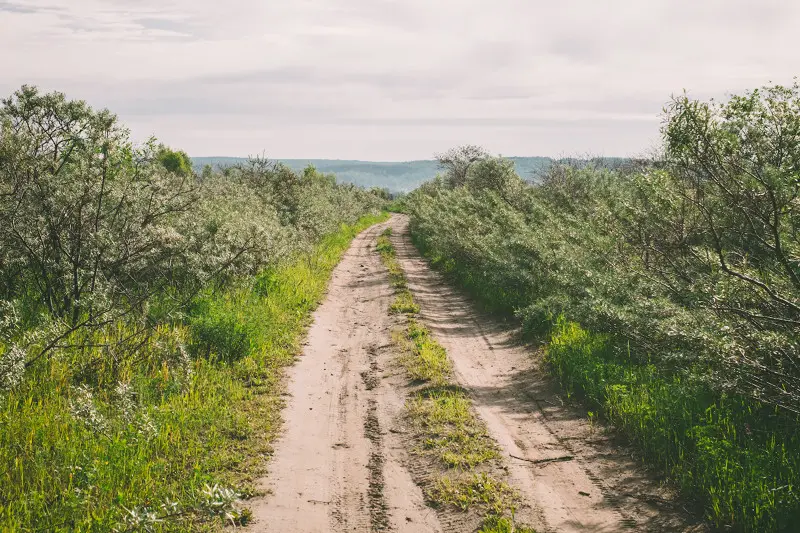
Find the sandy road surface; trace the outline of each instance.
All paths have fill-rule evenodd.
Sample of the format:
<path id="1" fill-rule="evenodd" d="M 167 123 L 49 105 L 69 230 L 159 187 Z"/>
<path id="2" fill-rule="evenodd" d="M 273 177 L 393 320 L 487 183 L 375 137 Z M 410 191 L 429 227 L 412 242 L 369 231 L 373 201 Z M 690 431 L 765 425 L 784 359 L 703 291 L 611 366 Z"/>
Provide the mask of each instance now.
<path id="1" fill-rule="evenodd" d="M 392 294 L 385 271 L 374 248 L 377 235 L 387 226 L 393 227 L 393 241 L 424 321 L 452 358 L 458 382 L 468 390 L 476 409 L 505 454 L 511 481 L 526 502 L 517 517 L 536 527 L 538 532 L 691 531 L 685 510 L 632 459 L 610 430 L 587 423 L 586 413 L 564 405 L 554 384 L 539 371 L 531 350 L 517 344 L 508 329 L 476 312 L 468 301 L 445 284 L 420 257 L 408 239 L 406 216 L 394 216 L 389 222 L 372 227 L 357 237 L 333 275 L 327 299 L 316 311 L 303 354 L 290 372 L 284 431 L 262 485 L 269 495 L 250 503 L 256 520 L 250 531 L 299 533 L 367 531 L 429 532 L 456 531 L 452 521 L 425 506 L 422 492 L 412 479 L 413 466 L 401 436 L 402 412 L 406 394 L 398 375 L 392 375 L 390 330 L 395 320 L 387 314 Z M 562 461 L 536 462 L 561 457 Z"/>
<path id="2" fill-rule="evenodd" d="M 271 493 L 251 505 L 255 520 L 249 531 L 283 533 L 364 532 L 387 530 L 412 533 L 441 532 L 435 513 L 425 506 L 421 491 L 404 467 L 405 449 L 391 429 L 404 405 L 404 395 L 381 379 L 391 357 L 388 308 L 393 294 L 381 262 L 374 249 L 376 237 L 386 224 L 380 224 L 367 230 L 357 237 L 333 274 L 326 300 L 315 312 L 303 354 L 289 373 L 288 404 L 283 413 L 285 424 L 266 478 L 260 484 Z"/>

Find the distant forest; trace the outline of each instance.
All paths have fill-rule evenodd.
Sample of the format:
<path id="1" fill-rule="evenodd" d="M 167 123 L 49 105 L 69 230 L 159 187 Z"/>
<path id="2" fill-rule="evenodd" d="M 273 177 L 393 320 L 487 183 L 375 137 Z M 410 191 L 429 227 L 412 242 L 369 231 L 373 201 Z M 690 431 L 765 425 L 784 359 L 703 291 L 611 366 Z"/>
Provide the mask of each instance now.
<path id="1" fill-rule="evenodd" d="M 302 170 L 310 164 L 314 166 L 319 172 L 335 174 L 339 182 L 350 183 L 369 188 L 374 187 L 385 188 L 394 193 L 409 192 L 436 175 L 439 170 L 437 160 L 423 160 L 404 162 L 372 162 L 351 160 L 303 159 L 279 159 L 278 161 L 296 171 Z M 515 163 L 516 173 L 526 180 L 534 181 L 557 160 L 547 157 L 511 157 L 507 158 Z M 195 170 L 199 173 L 205 165 L 211 165 L 215 170 L 223 167 L 245 162 L 246 158 L 226 157 L 192 157 Z M 627 160 L 619 158 L 606 158 L 602 160 L 611 166 L 621 164 Z"/>

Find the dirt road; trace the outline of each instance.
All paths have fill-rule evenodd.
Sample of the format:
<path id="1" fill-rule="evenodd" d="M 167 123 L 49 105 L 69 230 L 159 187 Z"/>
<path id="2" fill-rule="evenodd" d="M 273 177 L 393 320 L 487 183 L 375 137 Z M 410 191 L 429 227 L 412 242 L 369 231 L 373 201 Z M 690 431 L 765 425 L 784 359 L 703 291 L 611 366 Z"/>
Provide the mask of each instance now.
<path id="1" fill-rule="evenodd" d="M 398 420 L 406 398 L 379 377 L 391 355 L 388 308 L 393 294 L 381 262 L 375 251 L 375 238 L 387 224 L 379 224 L 360 234 L 333 273 L 326 300 L 315 313 L 302 356 L 289 373 L 288 404 L 283 413 L 285 431 L 276 446 L 276 453 L 261 486 L 271 494 L 252 505 L 255 522 L 250 531 L 284 533 L 367 532 L 389 529 L 401 532 L 440 532 L 436 516 L 424 503 L 422 493 L 404 467 L 405 448 L 389 430 L 394 420 Z"/>
<path id="2" fill-rule="evenodd" d="M 407 238 L 407 217 L 397 215 L 388 222 L 371 228 L 358 236 L 333 275 L 327 300 L 317 309 L 302 357 L 290 371 L 284 431 L 262 486 L 269 494 L 251 504 L 255 521 L 249 531 L 307 533 L 357 531 L 437 532 L 450 530 L 446 519 L 440 524 L 436 512 L 425 505 L 423 494 L 412 478 L 408 452 L 399 432 L 406 393 L 395 380 L 390 332 L 394 319 L 387 313 L 392 295 L 385 270 L 374 248 L 377 235 L 387 226 L 393 227 L 393 241 L 413 294 L 422 309 L 422 318 L 452 358 L 458 382 L 467 390 L 478 412 L 505 455 L 512 484 L 518 489 L 526 505 L 520 512 L 541 532 L 689 531 L 688 515 L 669 492 L 649 477 L 608 429 L 588 422 L 586 413 L 562 403 L 558 389 L 538 370 L 533 350 L 517 343 L 506 327 L 476 312 L 470 302 L 449 287 L 422 260 Z"/>

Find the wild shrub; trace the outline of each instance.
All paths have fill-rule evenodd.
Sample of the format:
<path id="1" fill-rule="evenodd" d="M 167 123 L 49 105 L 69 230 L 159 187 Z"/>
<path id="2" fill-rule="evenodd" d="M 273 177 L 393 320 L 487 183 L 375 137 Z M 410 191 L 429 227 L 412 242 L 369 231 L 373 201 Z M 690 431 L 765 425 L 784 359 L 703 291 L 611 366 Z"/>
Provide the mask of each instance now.
<path id="1" fill-rule="evenodd" d="M 665 109 L 661 158 L 610 167 L 601 161 L 553 165 L 537 184 L 527 184 L 508 174 L 508 166 L 473 148 L 453 151 L 441 161 L 444 174 L 406 197 L 413 240 L 433 263 L 490 309 L 517 316 L 530 336 L 550 341 L 547 360 L 566 388 L 603 408 L 655 463 L 663 467 L 690 495 L 703 502 L 713 523 L 746 531 L 778 531 L 790 525 L 800 506 L 796 493 L 798 444 L 796 438 L 800 408 L 800 309 L 799 170 L 800 156 L 800 87 L 767 87 L 721 102 L 701 102 L 680 95 Z"/>
<path id="2" fill-rule="evenodd" d="M 307 317 L 322 295 L 330 273 L 356 232 L 377 221 L 385 199 L 309 169 L 300 174 L 258 158 L 239 168 L 195 174 L 185 153 L 158 144 L 155 139 L 137 146 L 114 115 L 58 93 L 45 94 L 26 86 L 0 104 L 0 462 L 0 530 L 81 531 L 143 530 L 176 531 L 208 529 L 213 520 L 243 524 L 248 516 L 234 501 L 252 492 L 246 481 L 260 468 L 254 457 L 262 457 L 277 425 L 279 403 L 276 394 L 281 367 L 292 361 Z"/>

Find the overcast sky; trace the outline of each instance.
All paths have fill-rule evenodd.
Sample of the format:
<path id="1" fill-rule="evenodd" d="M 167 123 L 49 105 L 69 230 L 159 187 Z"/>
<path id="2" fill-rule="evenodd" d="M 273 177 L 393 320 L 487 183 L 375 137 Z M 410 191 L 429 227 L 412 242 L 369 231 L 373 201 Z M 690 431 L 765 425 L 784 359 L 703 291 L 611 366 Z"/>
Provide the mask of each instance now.
<path id="1" fill-rule="evenodd" d="M 657 143 L 660 111 L 671 95 L 686 89 L 696 97 L 720 96 L 772 82 L 787 84 L 800 72 L 800 2 L 784 0 L 237 0 L 0 0 L 0 94 L 7 96 L 27 82 L 115 111 L 140 141 L 151 135 L 192 155 L 242 156 L 264 152 L 270 157 L 393 160 L 421 159 L 460 143 L 477 143 L 503 155 L 639 155 Z"/>

